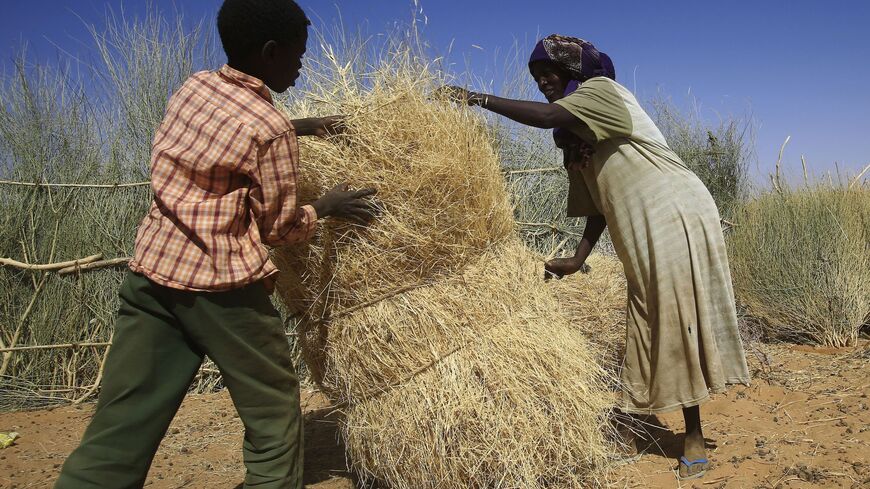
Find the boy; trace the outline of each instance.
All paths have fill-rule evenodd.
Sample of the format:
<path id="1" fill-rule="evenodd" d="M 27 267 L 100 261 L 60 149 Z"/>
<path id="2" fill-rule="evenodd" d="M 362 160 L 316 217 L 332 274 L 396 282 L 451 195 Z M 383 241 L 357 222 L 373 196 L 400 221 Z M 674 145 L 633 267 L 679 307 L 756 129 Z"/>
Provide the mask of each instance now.
<path id="1" fill-rule="evenodd" d="M 218 30 L 229 62 L 218 71 L 194 73 L 171 98 L 164 119 L 153 140 L 151 166 L 154 200 L 137 233 L 134 259 L 119 293 L 121 305 L 96 411 L 80 445 L 65 462 L 56 488 L 141 488 L 160 442 L 206 354 L 216 363 L 245 427 L 243 450 L 247 471 L 244 487 L 302 488 L 302 435 L 298 385 L 281 320 L 268 298 L 276 271 L 264 245 L 275 246 L 310 238 L 319 218 L 334 216 L 365 224 L 373 217 L 372 189 L 351 192 L 342 183 L 312 204 L 296 207 L 297 135 L 322 134 L 335 130 L 338 118 L 306 119 L 292 123 L 273 106 L 270 91 L 283 92 L 298 78 L 310 23 L 301 8 L 291 0 L 225 0 L 218 14 Z"/>

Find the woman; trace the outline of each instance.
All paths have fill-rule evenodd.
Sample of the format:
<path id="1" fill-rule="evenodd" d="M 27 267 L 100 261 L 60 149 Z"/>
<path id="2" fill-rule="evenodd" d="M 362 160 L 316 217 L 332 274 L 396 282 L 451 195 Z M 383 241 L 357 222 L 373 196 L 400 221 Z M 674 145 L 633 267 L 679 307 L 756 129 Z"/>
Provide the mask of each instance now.
<path id="1" fill-rule="evenodd" d="M 477 105 L 524 124 L 541 128 L 553 128 L 556 143 L 563 151 L 569 179 L 568 216 L 589 218 L 574 257 L 549 260 L 545 273 L 558 277 L 578 272 L 607 225 L 615 248 L 628 282 L 627 338 L 625 362 L 621 375 L 623 390 L 620 408 L 629 414 L 650 414 L 682 409 L 686 425 L 684 453 L 680 460 L 680 477 L 687 479 L 701 477 L 708 467 L 698 405 L 708 399 L 710 392 L 723 392 L 729 383 L 749 384 L 749 375 L 739 335 L 729 268 L 717 208 L 707 188 L 668 146 L 660 131 L 627 89 L 617 83 L 611 60 L 585 40 L 552 34 L 537 44 L 528 63 L 532 75 L 549 103 L 512 100 L 451 87 L 452 93 L 471 105 Z"/>

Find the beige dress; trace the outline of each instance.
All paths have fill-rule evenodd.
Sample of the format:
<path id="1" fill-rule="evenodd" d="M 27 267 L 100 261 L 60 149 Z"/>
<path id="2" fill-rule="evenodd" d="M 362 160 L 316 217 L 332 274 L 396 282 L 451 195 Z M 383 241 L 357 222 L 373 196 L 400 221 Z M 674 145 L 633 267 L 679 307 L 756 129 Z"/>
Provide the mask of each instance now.
<path id="1" fill-rule="evenodd" d="M 621 408 L 631 413 L 654 413 L 699 405 L 712 393 L 724 391 L 727 384 L 749 384 L 749 375 L 737 325 L 736 311 L 726 251 L 717 208 L 707 188 L 668 146 L 663 136 L 629 91 L 611 79 L 600 77 L 587 80 L 578 90 L 556 102 L 584 122 L 569 129 L 596 148 L 591 164 L 582 171 L 569 171 L 568 215 L 574 217 L 604 214 L 617 255 L 623 264 L 628 284 L 628 301 L 626 355 L 621 377 L 623 388 Z"/>

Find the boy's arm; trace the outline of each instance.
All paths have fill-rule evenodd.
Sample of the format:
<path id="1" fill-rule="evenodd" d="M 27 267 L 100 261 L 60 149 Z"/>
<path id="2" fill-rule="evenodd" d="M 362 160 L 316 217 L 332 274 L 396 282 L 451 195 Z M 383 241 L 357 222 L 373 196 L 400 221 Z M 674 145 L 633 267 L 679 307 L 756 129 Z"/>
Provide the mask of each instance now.
<path id="1" fill-rule="evenodd" d="M 307 118 L 290 120 L 295 130 L 297 136 L 311 136 L 324 137 L 342 132 L 345 116 L 336 115 L 319 118 Z"/>
<path id="2" fill-rule="evenodd" d="M 308 240 L 314 234 L 318 217 L 315 207 L 309 205 L 299 206 L 297 197 L 298 153 L 295 134 L 291 130 L 278 136 L 255 150 L 259 156 L 249 174 L 252 182 L 249 200 L 253 216 L 257 223 L 261 239 L 264 244 L 275 246 Z"/>
<path id="3" fill-rule="evenodd" d="M 250 199 L 252 211 L 258 225 L 262 242 L 273 247 L 308 240 L 313 235 L 318 218 L 335 217 L 365 226 L 377 213 L 377 204 L 369 198 L 376 193 L 375 189 L 350 190 L 345 182 L 337 185 L 310 205 L 298 206 L 297 190 L 298 164 L 298 153 L 296 137 L 292 130 L 268 142 L 267 147 L 258 149 L 257 167 L 250 172 L 252 181 Z"/>

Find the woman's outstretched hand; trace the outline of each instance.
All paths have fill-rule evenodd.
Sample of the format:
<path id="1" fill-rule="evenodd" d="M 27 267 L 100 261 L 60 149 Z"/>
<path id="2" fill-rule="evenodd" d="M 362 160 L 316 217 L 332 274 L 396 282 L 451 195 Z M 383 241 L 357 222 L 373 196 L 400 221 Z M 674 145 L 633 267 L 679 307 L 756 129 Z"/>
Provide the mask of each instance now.
<path id="1" fill-rule="evenodd" d="M 445 85 L 438 88 L 434 91 L 433 96 L 436 98 L 444 98 L 459 103 L 471 106 L 475 105 L 479 105 L 482 98 L 478 93 L 471 92 L 464 88 L 456 86 Z"/>

